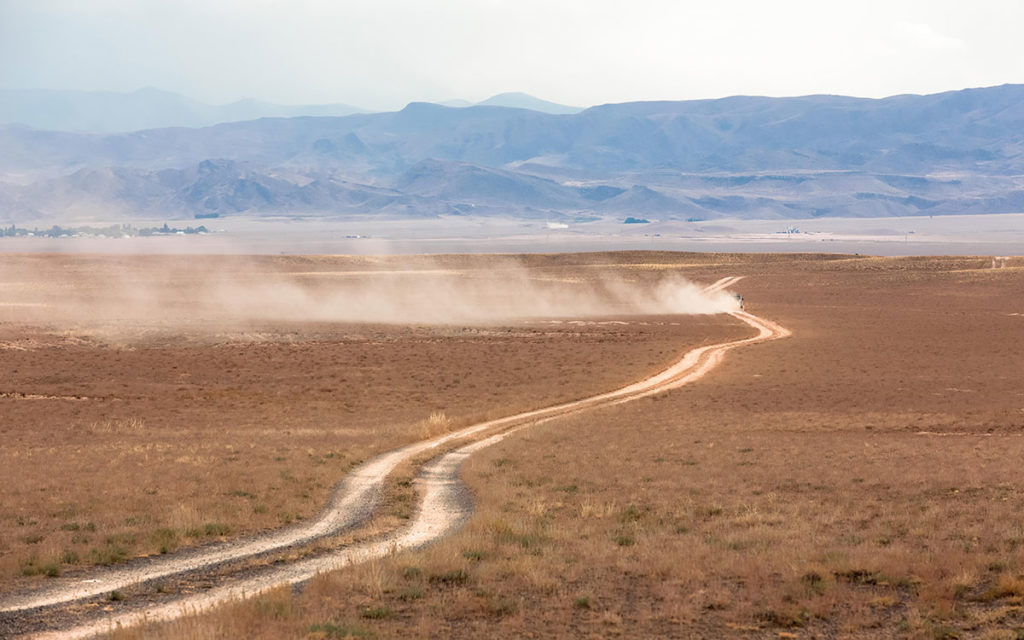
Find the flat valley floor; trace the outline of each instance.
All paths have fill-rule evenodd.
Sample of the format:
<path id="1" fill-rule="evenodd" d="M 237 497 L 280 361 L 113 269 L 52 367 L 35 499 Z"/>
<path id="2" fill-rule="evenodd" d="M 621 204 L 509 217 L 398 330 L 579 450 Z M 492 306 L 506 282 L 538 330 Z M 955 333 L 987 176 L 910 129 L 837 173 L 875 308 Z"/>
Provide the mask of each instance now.
<path id="1" fill-rule="evenodd" d="M 375 454 L 461 425 L 613 389 L 652 374 L 694 347 L 747 337 L 752 330 L 728 315 L 639 314 L 620 302 L 593 303 L 618 287 L 653 288 L 670 275 L 706 284 L 735 275 L 748 310 L 792 330 L 790 338 L 733 350 L 705 377 L 676 391 L 539 424 L 471 456 L 462 469 L 476 511 L 465 527 L 432 547 L 315 578 L 308 584 L 163 625 L 117 631 L 117 638 L 580 637 L 780 638 L 795 637 L 1024 638 L 1024 259 L 993 270 L 991 257 L 881 258 L 861 256 L 620 252 L 515 256 L 355 257 L 149 257 L 36 254 L 0 255 L 0 589 L 7 594 L 109 564 L 289 525 L 316 515 L 348 468 Z M 367 317 L 341 322 L 334 293 L 357 282 L 402 293 L 408 308 L 381 308 L 377 297 L 359 298 Z M 381 521 L 399 523 L 414 507 L 398 488 L 382 508 Z M 549 308 L 560 313 L 518 320 L 502 306 L 510 296 L 535 313 Z M 102 604 L 113 611 L 145 593 Z M 456 295 L 468 280 L 473 305 Z"/>

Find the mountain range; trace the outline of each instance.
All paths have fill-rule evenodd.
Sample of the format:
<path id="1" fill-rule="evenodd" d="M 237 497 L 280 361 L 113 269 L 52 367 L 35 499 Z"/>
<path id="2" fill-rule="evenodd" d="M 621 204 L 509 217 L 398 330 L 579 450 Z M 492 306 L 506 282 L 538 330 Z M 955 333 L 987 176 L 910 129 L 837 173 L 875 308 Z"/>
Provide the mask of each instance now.
<path id="1" fill-rule="evenodd" d="M 98 91 L 44 90 L 0 90 L 0 123 L 28 125 L 38 129 L 111 133 L 166 127 L 203 127 L 225 122 L 250 120 L 265 117 L 325 116 L 341 116 L 362 112 L 359 108 L 343 104 L 311 105 L 282 105 L 247 99 L 224 105 L 211 105 L 174 93 L 151 88 L 145 88 L 129 93 Z"/>
<path id="2" fill-rule="evenodd" d="M 21 124 L 45 130 L 114 133 L 168 127 L 203 127 L 228 122 L 251 120 L 268 117 L 341 116 L 368 111 L 348 104 L 284 105 L 249 99 L 241 100 L 223 105 L 210 105 L 179 94 L 152 88 L 144 88 L 131 92 L 53 90 L 0 90 L 0 124 Z M 464 107 L 480 105 L 514 107 L 555 114 L 578 113 L 582 108 L 562 105 L 519 92 L 497 94 L 478 103 L 461 100 L 445 101 L 444 106 Z"/>
<path id="3" fill-rule="evenodd" d="M 784 98 L 738 96 L 714 100 L 621 103 L 550 113 L 556 106 L 517 93 L 493 99 L 514 106 L 487 104 L 459 107 L 414 102 L 397 112 L 270 117 L 198 127 L 153 128 L 115 134 L 54 131 L 20 125 L 0 125 L 0 222 L 122 216 L 190 217 L 196 215 L 385 215 L 389 216 L 496 215 L 572 220 L 639 215 L 661 219 L 782 218 L 1024 212 L 1024 85 L 1005 85 L 935 94 L 869 99 L 824 95 Z"/>

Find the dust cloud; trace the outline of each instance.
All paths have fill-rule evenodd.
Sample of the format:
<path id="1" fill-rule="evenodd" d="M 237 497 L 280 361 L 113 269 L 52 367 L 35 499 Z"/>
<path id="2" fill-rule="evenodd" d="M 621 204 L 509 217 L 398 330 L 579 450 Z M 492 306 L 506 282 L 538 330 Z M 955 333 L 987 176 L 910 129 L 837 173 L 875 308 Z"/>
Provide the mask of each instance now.
<path id="1" fill-rule="evenodd" d="M 234 260 L 223 263 L 180 260 L 174 263 L 151 261 L 74 262 L 47 271 L 7 268 L 0 273 L 0 319 L 31 319 L 63 324 L 123 323 L 187 329 L 209 323 L 240 324 L 279 321 L 427 324 L 480 324 L 544 318 L 570 319 L 652 314 L 714 314 L 736 310 L 737 301 L 725 292 L 704 293 L 701 287 L 672 272 L 635 274 L 589 269 L 550 271 L 529 268 L 514 260 L 497 259 L 483 267 L 457 269 L 420 260 L 411 266 L 394 261 L 367 268 L 363 265 L 320 263 L 298 265 Z"/>
<path id="2" fill-rule="evenodd" d="M 683 314 L 712 314 L 735 309 L 735 300 L 728 294 L 703 294 L 699 287 L 679 277 L 665 277 L 654 283 L 632 284 L 618 278 L 604 277 L 588 282 L 562 282 L 534 278 L 525 270 L 505 268 L 485 274 L 471 274 L 427 272 L 415 275 L 409 273 L 365 276 L 354 283 L 339 277 L 329 284 L 322 282 L 304 286 L 293 282 L 258 283 L 242 287 L 232 283 L 219 283 L 215 290 L 218 311 L 235 313 L 244 318 L 429 324 L 484 323 L 533 318 L 582 318 L 616 315 Z"/>

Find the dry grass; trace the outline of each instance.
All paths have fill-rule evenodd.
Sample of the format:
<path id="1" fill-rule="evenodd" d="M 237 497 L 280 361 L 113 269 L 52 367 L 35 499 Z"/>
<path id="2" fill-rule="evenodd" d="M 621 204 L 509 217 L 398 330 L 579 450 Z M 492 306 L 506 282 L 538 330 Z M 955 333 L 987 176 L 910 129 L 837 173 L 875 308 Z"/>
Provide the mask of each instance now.
<path id="1" fill-rule="evenodd" d="M 88 433 L 95 434 L 136 434 L 142 431 L 145 427 L 145 422 L 143 419 L 134 417 L 119 419 L 106 419 L 90 423 L 87 428 Z"/>
<path id="2" fill-rule="evenodd" d="M 433 411 L 428 418 L 422 421 L 421 426 L 420 435 L 421 439 L 427 439 L 450 432 L 454 429 L 454 421 L 450 418 L 442 411 Z"/>
<path id="3" fill-rule="evenodd" d="M 856 259 L 824 261 L 754 256 L 729 271 L 752 274 L 741 287 L 750 309 L 795 329 L 793 339 L 732 352 L 722 366 L 697 384 L 667 395 L 544 424 L 473 456 L 463 472 L 476 497 L 477 514 L 463 530 L 428 549 L 317 578 L 299 595 L 278 594 L 265 605 L 244 603 L 167 625 L 116 634 L 120 638 L 283 637 L 663 637 L 1022 638 L 1024 632 L 1024 394 L 1020 386 L 1024 348 L 1023 274 L 1013 269 L 983 271 L 984 259 Z M 261 612 L 260 606 L 287 610 L 287 616 Z"/>
<path id="4" fill-rule="evenodd" d="M 687 343 L 742 331 L 726 318 L 691 318 L 684 330 L 661 317 L 646 324 L 588 326 L 513 323 L 495 327 L 465 326 L 412 327 L 315 323 L 207 324 L 201 315 L 190 325 L 173 326 L 98 322 L 70 329 L 58 323 L 0 322 L 0 343 L 17 347 L 2 351 L 4 374 L 0 391 L 0 591 L 17 590 L 52 575 L 278 527 L 313 517 L 325 504 L 329 490 L 355 464 L 387 449 L 484 419 L 604 391 L 650 373 L 675 358 Z M 139 259 L 61 256 L 3 256 L 4 274 L 30 271 L 37 274 L 36 290 L 61 292 L 80 273 L 87 282 L 102 282 L 111 271 L 173 269 L 173 258 Z M 320 269 L 358 268 L 360 259 L 313 259 Z M 263 270 L 309 268 L 306 261 L 261 264 Z M 238 269 L 229 259 L 211 259 L 211 268 Z"/>

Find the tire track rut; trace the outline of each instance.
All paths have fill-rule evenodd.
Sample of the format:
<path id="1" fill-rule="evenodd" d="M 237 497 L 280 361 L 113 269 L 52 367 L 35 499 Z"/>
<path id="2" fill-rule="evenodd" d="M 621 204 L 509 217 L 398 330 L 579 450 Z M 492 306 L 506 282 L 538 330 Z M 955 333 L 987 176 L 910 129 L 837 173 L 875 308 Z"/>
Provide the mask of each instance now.
<path id="1" fill-rule="evenodd" d="M 465 439 L 478 438 L 436 457 L 421 468 L 414 483 L 419 497 L 419 505 L 411 523 L 376 539 L 348 545 L 333 552 L 249 572 L 243 577 L 229 577 L 209 590 L 133 610 L 110 615 L 68 628 L 34 634 L 33 639 L 84 638 L 149 621 L 167 621 L 230 601 L 255 595 L 281 585 L 302 583 L 319 573 L 378 558 L 397 551 L 420 547 L 441 538 L 460 526 L 472 513 L 467 495 L 457 476 L 464 459 L 522 429 L 585 410 L 627 402 L 668 391 L 697 380 L 717 365 L 730 349 L 790 336 L 790 331 L 773 322 L 740 310 L 729 313 L 758 331 L 754 337 L 693 349 L 666 370 L 639 382 L 602 394 L 485 422 L 382 454 L 356 467 L 339 484 L 327 509 L 313 522 L 266 535 L 158 558 L 144 564 L 97 572 L 85 581 L 81 577 L 0 600 L 0 615 L 50 608 L 57 614 L 61 606 L 89 599 L 129 586 L 206 569 L 314 541 L 367 523 L 380 501 L 386 478 L 399 464 L 432 451 L 441 451 Z M 704 289 L 708 293 L 724 290 L 742 277 L 725 277 Z"/>

